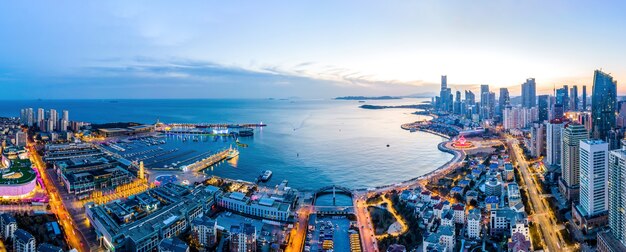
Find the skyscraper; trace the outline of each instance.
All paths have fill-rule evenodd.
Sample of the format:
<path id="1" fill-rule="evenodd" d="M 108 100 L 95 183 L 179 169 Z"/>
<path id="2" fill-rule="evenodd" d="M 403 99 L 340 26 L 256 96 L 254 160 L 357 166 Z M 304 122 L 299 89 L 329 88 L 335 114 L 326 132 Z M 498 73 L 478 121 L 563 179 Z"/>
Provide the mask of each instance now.
<path id="1" fill-rule="evenodd" d="M 522 84 L 522 106 L 526 108 L 530 108 L 536 106 L 536 86 L 535 79 L 533 78 L 528 78 L 525 83 Z"/>
<path id="2" fill-rule="evenodd" d="M 465 99 L 468 105 L 475 105 L 476 101 L 475 100 L 475 95 L 472 91 L 468 90 L 465 90 Z"/>
<path id="3" fill-rule="evenodd" d="M 582 106 L 581 110 L 584 111 L 588 110 L 587 109 L 587 93 L 586 86 L 582 86 Z"/>
<path id="4" fill-rule="evenodd" d="M 49 125 L 52 125 L 52 127 L 47 130 L 49 131 L 56 131 L 54 130 L 58 129 L 58 114 L 56 110 L 54 109 L 50 109 L 49 114 Z"/>
<path id="5" fill-rule="evenodd" d="M 571 124 L 566 125 L 562 133 L 562 142 L 561 163 L 562 161 L 561 170 L 562 172 L 561 181 L 559 181 L 559 188 L 562 194 L 566 196 L 569 201 L 578 201 L 579 191 L 579 182 L 580 164 L 579 155 L 580 141 L 588 139 L 588 133 L 584 126 L 579 124 L 569 123 Z"/>
<path id="6" fill-rule="evenodd" d="M 569 86 L 567 85 L 563 85 L 562 89 L 564 90 L 564 94 L 563 105 L 564 111 L 569 111 L 570 109 L 570 105 L 569 107 L 570 102 L 569 91 Z"/>
<path id="7" fill-rule="evenodd" d="M 579 101 L 578 96 L 578 89 L 576 85 L 574 85 L 570 90 L 570 109 L 574 111 L 578 111 L 578 105 Z"/>
<path id="8" fill-rule="evenodd" d="M 481 97 L 480 104 L 480 115 L 481 119 L 487 119 L 492 118 L 488 115 L 490 114 L 489 105 L 489 86 L 485 84 L 483 84 L 482 86 L 481 84 L 480 97 Z"/>
<path id="9" fill-rule="evenodd" d="M 592 90 L 592 133 L 594 138 L 601 139 L 606 141 L 608 132 L 615 127 L 616 120 L 615 116 L 616 108 L 616 83 L 610 75 L 598 70 L 594 71 L 594 78 Z"/>
<path id="10" fill-rule="evenodd" d="M 626 165 L 626 145 L 623 144 L 622 149 L 610 151 L 609 157 L 608 174 L 608 204 L 609 208 L 608 217 L 610 232 L 607 234 L 599 234 L 599 247 L 601 246 L 618 247 L 625 248 L 626 242 L 626 211 L 623 210 L 626 209 L 626 187 Z M 622 244 L 615 244 L 615 242 L 608 242 L 600 236 L 608 235 Z M 611 250 L 614 251 L 623 251 L 621 250 Z"/>
<path id="11" fill-rule="evenodd" d="M 538 99 L 538 113 L 539 121 L 542 122 L 549 119 L 549 96 L 547 95 L 539 95 L 537 101 Z"/>
<path id="12" fill-rule="evenodd" d="M 564 110 L 566 110 L 566 106 L 568 94 L 567 95 L 568 91 L 566 88 L 558 88 L 560 89 L 556 89 L 555 98 L 556 96 L 556 104 L 563 105 Z"/>
<path id="13" fill-rule="evenodd" d="M 554 119 L 549 122 L 547 122 L 546 127 L 546 164 L 554 166 L 561 166 L 561 158 L 562 130 L 564 126 L 564 122 L 560 119 Z"/>
<path id="14" fill-rule="evenodd" d="M 587 216 L 596 216 L 601 214 L 605 214 L 608 209 L 608 172 L 609 155 L 607 142 L 599 140 L 584 140 L 580 142 L 580 204 L 581 212 Z"/>
<path id="15" fill-rule="evenodd" d="M 460 114 L 461 112 L 461 93 L 460 91 L 456 91 L 455 99 L 453 105 L 453 113 L 456 114 Z"/>
<path id="16" fill-rule="evenodd" d="M 500 88 L 499 100 L 498 105 L 498 113 L 501 118 L 503 117 L 503 112 L 506 107 L 510 104 L 510 101 L 509 92 L 507 88 Z"/>
<path id="17" fill-rule="evenodd" d="M 449 112 L 453 112 L 453 95 L 451 89 L 447 87 L 447 76 L 442 74 L 441 79 L 441 88 L 437 106 L 439 110 Z"/>
<path id="18" fill-rule="evenodd" d="M 43 131 L 45 128 L 43 121 L 45 120 L 44 108 L 38 108 L 37 113 L 37 122 L 36 122 L 39 129 Z"/>

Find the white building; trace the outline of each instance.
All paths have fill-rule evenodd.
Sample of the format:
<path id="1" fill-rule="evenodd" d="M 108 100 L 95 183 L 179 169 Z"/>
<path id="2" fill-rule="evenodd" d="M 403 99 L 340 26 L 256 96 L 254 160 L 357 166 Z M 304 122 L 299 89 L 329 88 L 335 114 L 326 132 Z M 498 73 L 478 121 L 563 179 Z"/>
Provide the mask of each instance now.
<path id="1" fill-rule="evenodd" d="M 600 140 L 582 140 L 580 143 L 580 205 L 583 211 L 589 216 L 594 216 L 602 213 L 608 210 L 609 201 L 608 192 L 608 164 L 609 160 L 608 156 L 608 143 Z"/>
<path id="2" fill-rule="evenodd" d="M 35 252 L 36 250 L 36 243 L 35 239 L 31 234 L 26 231 L 21 229 L 17 229 L 14 234 L 13 243 L 13 251 L 18 252 Z"/>
<path id="3" fill-rule="evenodd" d="M 473 239 L 480 239 L 481 225 L 481 214 L 479 209 L 471 209 L 469 213 L 467 219 L 467 232 L 468 238 Z"/>
<path id="4" fill-rule="evenodd" d="M 16 146 L 21 147 L 25 147 L 27 142 L 27 133 L 22 131 L 18 131 L 16 134 L 15 143 Z"/>
<path id="5" fill-rule="evenodd" d="M 527 219 L 524 219 L 518 218 L 514 221 L 512 221 L 510 235 L 512 236 L 516 233 L 520 233 L 524 235 L 526 239 L 526 240 L 530 240 L 529 227 Z"/>
<path id="6" fill-rule="evenodd" d="M 17 231 L 17 224 L 15 218 L 11 215 L 7 213 L 4 213 L 0 215 L 0 236 L 5 242 L 8 240 L 12 240 L 15 232 L 16 229 Z"/>
<path id="7" fill-rule="evenodd" d="M 485 183 L 485 194 L 488 196 L 500 196 L 502 192 L 502 184 L 497 178 L 493 177 L 491 178 L 489 178 Z"/>
<path id="8" fill-rule="evenodd" d="M 206 216 L 196 218 L 192 222 L 192 232 L 193 236 L 198 242 L 201 246 L 206 247 L 210 247 L 214 245 L 217 241 L 217 222 L 214 220 Z"/>
<path id="9" fill-rule="evenodd" d="M 217 200 L 217 204 L 221 207 L 241 213 L 255 216 L 266 219 L 281 221 L 287 221 L 291 213 L 291 205 L 272 198 L 268 198 L 252 199 L 239 192 L 231 192 L 233 193 L 228 193 L 218 196 Z"/>
<path id="10" fill-rule="evenodd" d="M 563 121 L 559 119 L 554 119 L 546 124 L 546 157 L 545 161 L 547 165 L 560 166 L 561 164 L 561 156 L 562 132 L 564 125 Z"/>
<path id="11" fill-rule="evenodd" d="M 426 248 L 430 245 L 435 244 L 439 244 L 446 247 L 447 251 L 454 251 L 455 243 L 456 238 L 454 228 L 449 226 L 440 226 L 437 231 L 428 235 L 424 237 L 423 243 L 423 247 Z"/>
<path id="12" fill-rule="evenodd" d="M 465 222 L 465 208 L 464 204 L 458 203 L 459 204 L 455 204 L 452 206 L 454 218 L 454 222 L 460 224 L 466 223 Z"/>

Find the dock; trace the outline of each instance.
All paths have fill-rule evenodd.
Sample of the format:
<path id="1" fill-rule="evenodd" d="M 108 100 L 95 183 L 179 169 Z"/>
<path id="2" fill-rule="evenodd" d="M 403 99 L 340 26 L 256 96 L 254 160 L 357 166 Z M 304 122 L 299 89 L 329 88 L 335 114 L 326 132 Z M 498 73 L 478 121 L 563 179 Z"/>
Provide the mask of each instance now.
<path id="1" fill-rule="evenodd" d="M 206 158 L 202 159 L 187 166 L 187 170 L 195 172 L 199 172 L 211 166 L 224 160 L 229 159 L 239 154 L 237 150 L 232 148 L 228 148 L 212 155 Z"/>

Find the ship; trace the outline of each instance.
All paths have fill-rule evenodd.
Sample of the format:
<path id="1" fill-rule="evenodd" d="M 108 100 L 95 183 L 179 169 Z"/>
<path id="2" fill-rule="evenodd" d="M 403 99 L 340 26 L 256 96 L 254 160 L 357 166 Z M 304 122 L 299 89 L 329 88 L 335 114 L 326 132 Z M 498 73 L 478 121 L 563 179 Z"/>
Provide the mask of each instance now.
<path id="1" fill-rule="evenodd" d="M 272 175 L 272 171 L 270 170 L 266 170 L 260 175 L 259 180 L 263 182 L 264 182 L 268 181 L 271 177 Z"/>
<path id="2" fill-rule="evenodd" d="M 238 156 L 239 155 L 239 151 L 236 149 L 230 148 L 227 154 L 226 159 L 229 160 Z"/>

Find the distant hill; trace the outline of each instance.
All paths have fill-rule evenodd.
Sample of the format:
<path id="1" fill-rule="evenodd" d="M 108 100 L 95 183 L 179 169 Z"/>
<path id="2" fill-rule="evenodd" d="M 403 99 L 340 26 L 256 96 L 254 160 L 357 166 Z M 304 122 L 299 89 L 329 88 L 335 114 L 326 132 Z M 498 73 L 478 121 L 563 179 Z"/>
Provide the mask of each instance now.
<path id="1" fill-rule="evenodd" d="M 402 97 L 388 96 L 345 96 L 343 97 L 337 97 L 333 99 L 338 100 L 387 100 L 398 99 L 402 99 Z"/>

